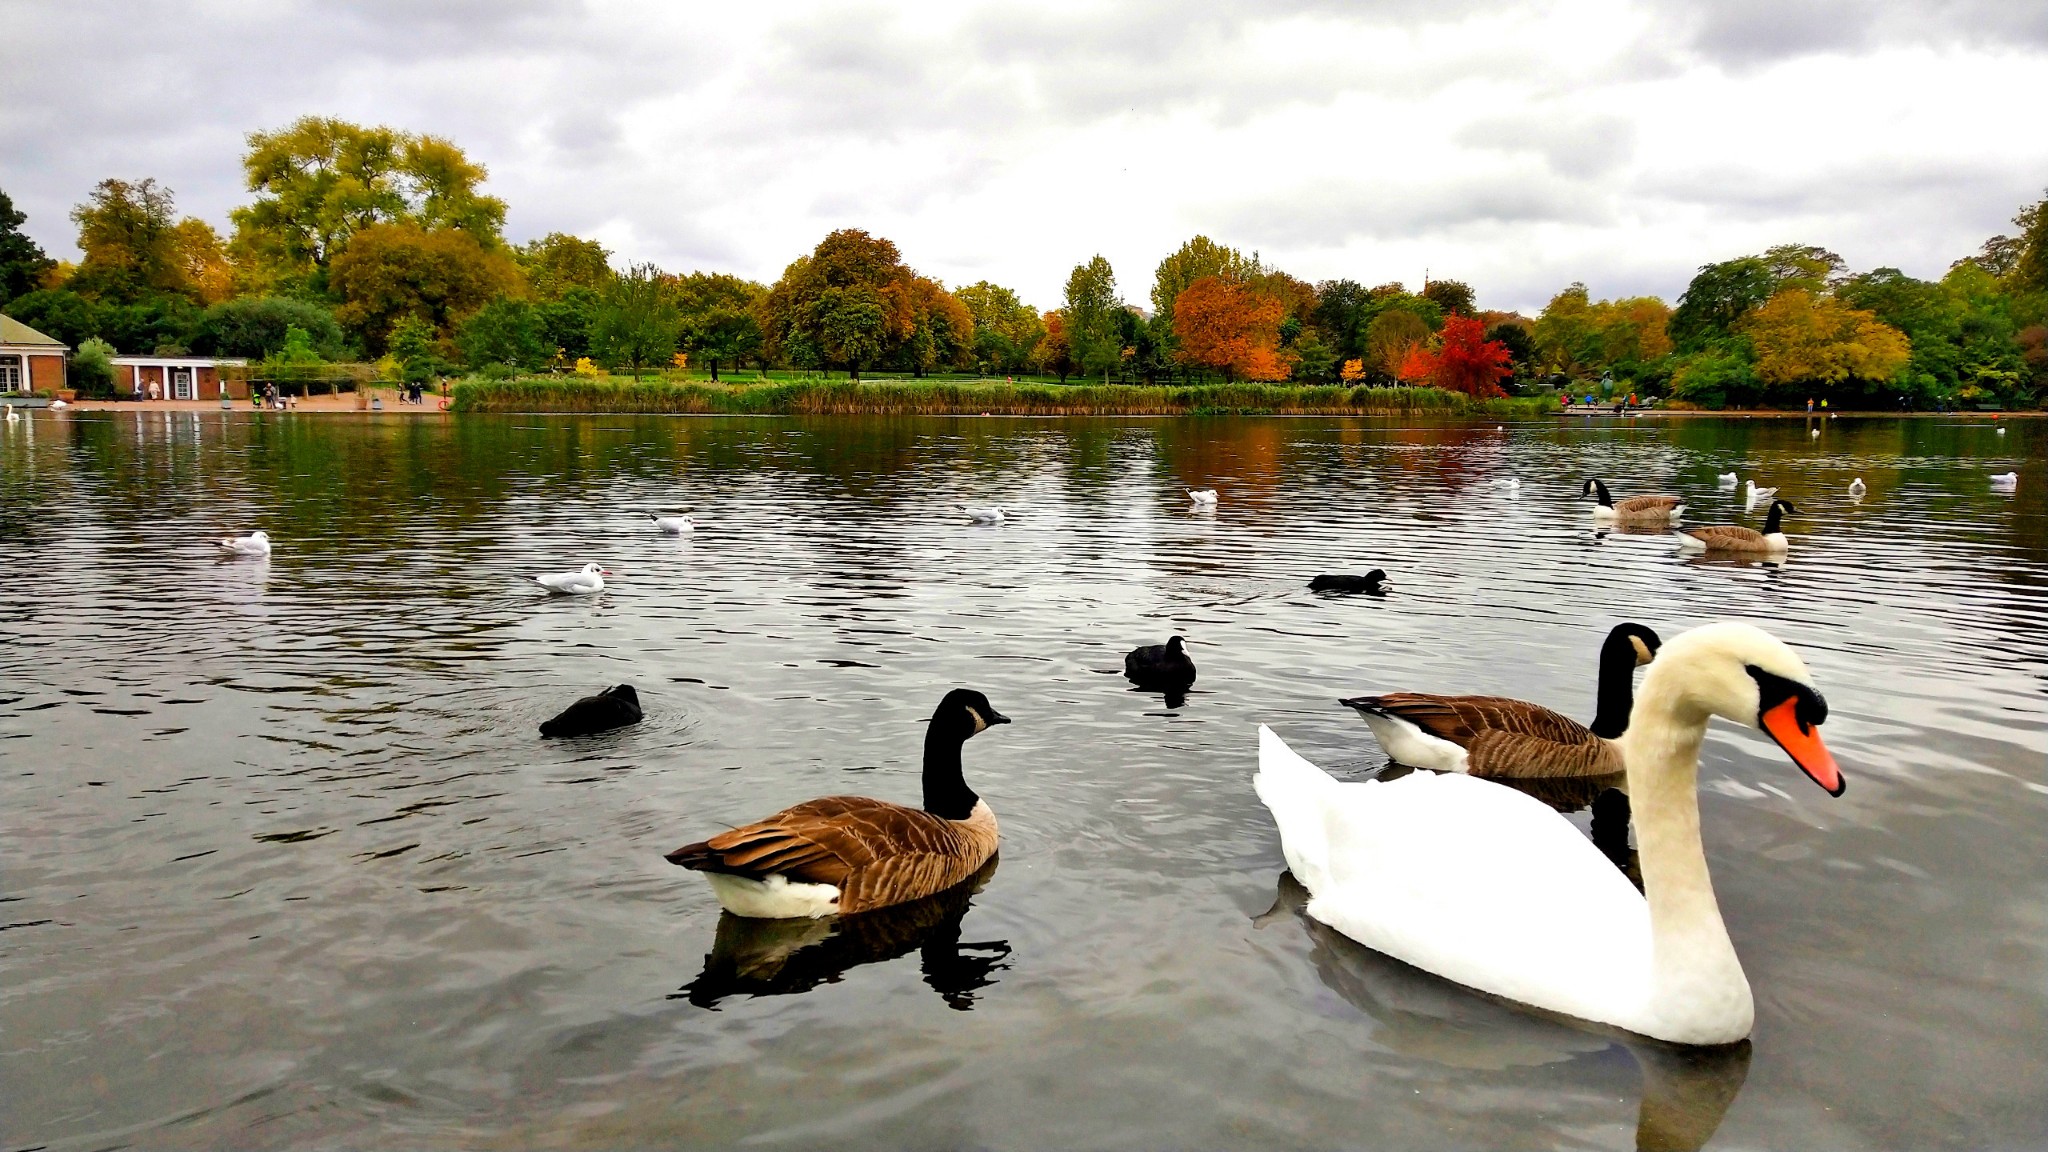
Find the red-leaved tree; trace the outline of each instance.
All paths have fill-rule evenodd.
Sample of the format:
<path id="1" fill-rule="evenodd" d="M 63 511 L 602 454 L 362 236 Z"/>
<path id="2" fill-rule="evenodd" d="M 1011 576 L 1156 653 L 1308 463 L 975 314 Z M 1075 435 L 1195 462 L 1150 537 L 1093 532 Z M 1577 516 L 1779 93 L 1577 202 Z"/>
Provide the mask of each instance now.
<path id="1" fill-rule="evenodd" d="M 1502 342 L 1486 340 L 1484 323 L 1477 318 L 1453 314 L 1447 317 L 1439 336 L 1440 344 L 1436 349 L 1411 354 L 1410 360 L 1428 359 L 1411 366 L 1437 387 L 1481 397 L 1505 396 L 1497 382 L 1510 374 L 1511 353 Z M 1410 380 L 1411 364 L 1403 363 L 1401 376 Z"/>

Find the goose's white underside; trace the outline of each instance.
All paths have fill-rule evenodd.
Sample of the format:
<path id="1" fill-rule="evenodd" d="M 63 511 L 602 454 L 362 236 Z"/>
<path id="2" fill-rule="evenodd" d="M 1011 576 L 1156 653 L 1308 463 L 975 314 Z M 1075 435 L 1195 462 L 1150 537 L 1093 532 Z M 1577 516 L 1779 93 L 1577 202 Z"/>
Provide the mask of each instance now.
<path id="1" fill-rule="evenodd" d="M 720 904 L 727 910 L 738 916 L 762 919 L 818 918 L 837 915 L 840 890 L 834 885 L 792 881 L 782 874 L 774 874 L 763 880 L 706 871 L 705 876 Z"/>
<path id="2" fill-rule="evenodd" d="M 1461 746 L 1428 733 L 1409 721 L 1395 716 L 1361 713 L 1382 748 L 1395 762 L 1416 767 L 1463 773 L 1469 769 L 1469 752 Z"/>
<path id="3" fill-rule="evenodd" d="M 1306 912 L 1355 941 L 1455 982 L 1522 1004 L 1684 1043 L 1721 1043 L 1747 1034 L 1749 1020 L 1719 1004 L 1702 1005 L 1702 1019 L 1668 1019 L 1651 1008 L 1652 936 L 1647 901 L 1569 821 L 1527 794 L 1467 775 L 1410 774 L 1396 780 L 1341 784 L 1298 755 L 1262 725 L 1256 791 L 1275 816 L 1288 866 L 1312 895 Z"/>

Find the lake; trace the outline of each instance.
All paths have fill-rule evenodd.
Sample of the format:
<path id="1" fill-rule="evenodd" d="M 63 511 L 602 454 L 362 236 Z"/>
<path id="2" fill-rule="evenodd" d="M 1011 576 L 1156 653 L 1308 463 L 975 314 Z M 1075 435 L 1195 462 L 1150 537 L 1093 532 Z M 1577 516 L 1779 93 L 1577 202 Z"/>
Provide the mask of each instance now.
<path id="1" fill-rule="evenodd" d="M 546 418 L 43 412 L 0 432 L 0 545 L 11 587 L 0 655 L 0 1096 L 5 1148 L 983 1147 L 1974 1148 L 2048 1143 L 2048 424 L 1957 418 L 1829 421 L 1560 419 L 1502 425 L 1391 419 Z M 1850 783 L 1831 800 L 1760 735 L 1716 722 L 1702 761 L 1702 825 L 1717 894 L 1758 1001 L 1750 1046 L 1695 1055 L 1489 1003 L 1370 952 L 1306 919 L 1251 781 L 1260 722 L 1342 777 L 1363 778 L 1386 760 L 1341 696 L 1396 689 L 1513 694 L 1589 720 L 1598 643 L 1622 619 L 1673 634 L 1720 617 L 1756 620 L 1801 651 L 1832 708 L 1825 734 Z M 953 686 L 980 688 L 1013 721 L 966 746 L 966 776 L 1001 818 L 1003 850 L 979 888 L 862 925 L 725 923 L 707 885 L 662 853 L 805 798 L 849 791 L 915 804 L 924 718 Z M 1714 481 L 1725 470 L 1777 486 L 1801 508 L 1783 566 L 1684 561 L 1667 534 L 1595 534 L 1580 483 L 1688 495 L 1688 525 L 1761 522 Z M 638 686 L 646 722 L 602 737 L 541 741 L 535 726 L 576 697 L 622 681 Z M 1201 678 L 1178 708 L 1120 678 L 1124 651 L 1184 632 Z M 1310 576 L 1380 567 L 1399 585 L 1385 598 L 1312 595 Z M 615 574 L 597 598 L 548 597 L 531 578 L 595 561 Z M 223 560 L 214 540 L 262 527 L 277 546 L 269 561 Z M 647 510 L 693 510 L 697 533 L 659 536 Z M 955 504 L 1006 504 L 1006 524 L 966 525 Z M 2014 468 L 2018 493 L 1992 492 L 1986 477 Z M 1219 487 L 1213 513 L 1183 493 Z"/>

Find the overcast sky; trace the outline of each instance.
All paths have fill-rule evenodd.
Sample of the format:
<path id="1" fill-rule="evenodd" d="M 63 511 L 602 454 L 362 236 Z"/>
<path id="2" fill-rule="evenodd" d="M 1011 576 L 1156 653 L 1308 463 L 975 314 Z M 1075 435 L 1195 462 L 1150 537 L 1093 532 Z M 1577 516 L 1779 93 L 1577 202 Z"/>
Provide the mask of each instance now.
<path id="1" fill-rule="evenodd" d="M 27 230 L 54 254 L 76 257 L 68 212 L 101 177 L 154 177 L 174 190 L 181 210 L 225 227 L 228 209 L 247 200 L 239 164 L 245 134 L 314 113 L 447 136 L 488 167 L 515 241 L 559 230 L 602 239 L 618 262 L 730 271 L 768 282 L 832 228 L 858 226 L 896 240 L 910 264 L 955 286 L 987 277 L 1051 308 L 1072 265 L 1100 251 L 1112 261 L 1125 298 L 1144 303 L 1158 259 L 1199 231 L 1306 279 L 1468 280 L 1486 307 L 1535 309 L 1567 282 L 1583 279 L 1597 297 L 1652 293 L 1674 299 L 1697 265 L 1793 241 L 1831 247 L 1858 269 L 1887 264 L 1935 277 L 2048 187 L 2048 3 L 2043 0 L 1601 0 L 1519 3 L 1437 0 L 1100 3 L 947 1 L 933 4 L 672 3 L 661 0 L 0 1 L 0 185 L 30 217 Z"/>

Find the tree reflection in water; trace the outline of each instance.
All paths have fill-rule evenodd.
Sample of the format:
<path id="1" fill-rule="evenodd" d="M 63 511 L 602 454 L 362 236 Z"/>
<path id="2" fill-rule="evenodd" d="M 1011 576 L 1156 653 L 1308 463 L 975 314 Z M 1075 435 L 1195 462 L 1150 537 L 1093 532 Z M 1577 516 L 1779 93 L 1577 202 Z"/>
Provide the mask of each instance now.
<path id="1" fill-rule="evenodd" d="M 960 942 L 961 925 L 972 899 L 997 869 L 998 855 L 963 883 L 931 897 L 855 915 L 816 919 L 753 919 L 722 912 L 702 973 L 670 997 L 715 1010 L 720 1001 L 734 995 L 762 996 L 799 994 L 838 980 L 851 968 L 920 952 L 924 981 L 957 1011 L 972 1010 L 977 990 L 994 984 L 996 972 L 1006 969 L 1011 947 L 1007 941 Z"/>

